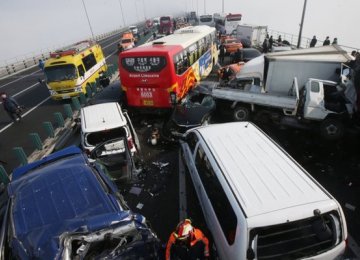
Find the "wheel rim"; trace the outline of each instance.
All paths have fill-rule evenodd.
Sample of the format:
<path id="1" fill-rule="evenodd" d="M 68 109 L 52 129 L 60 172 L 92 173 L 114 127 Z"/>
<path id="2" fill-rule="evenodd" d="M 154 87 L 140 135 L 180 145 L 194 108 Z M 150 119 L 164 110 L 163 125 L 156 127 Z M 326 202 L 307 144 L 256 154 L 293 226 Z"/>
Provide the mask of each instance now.
<path id="1" fill-rule="evenodd" d="M 246 110 L 242 109 L 238 110 L 235 113 L 235 118 L 239 121 L 243 121 L 247 119 L 247 114 L 248 114 Z"/>
<path id="2" fill-rule="evenodd" d="M 326 126 L 325 129 L 328 135 L 332 136 L 337 135 L 339 130 L 337 126 L 334 124 L 330 124 Z"/>

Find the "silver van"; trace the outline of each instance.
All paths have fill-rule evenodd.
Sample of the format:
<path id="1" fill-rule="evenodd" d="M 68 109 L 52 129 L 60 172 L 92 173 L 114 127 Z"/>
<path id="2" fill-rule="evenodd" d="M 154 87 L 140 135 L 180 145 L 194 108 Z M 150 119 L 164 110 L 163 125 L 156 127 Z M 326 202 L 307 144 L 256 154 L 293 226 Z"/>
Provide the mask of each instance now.
<path id="1" fill-rule="evenodd" d="M 338 259 L 345 251 L 347 235 L 346 221 L 341 207 L 334 197 L 330 194 L 304 169 L 278 145 L 255 125 L 248 122 L 233 123 L 219 124 L 195 128 L 186 132 L 181 142 L 182 162 L 190 175 L 200 203 L 207 226 L 213 238 L 218 256 L 223 260 L 242 259 Z"/>

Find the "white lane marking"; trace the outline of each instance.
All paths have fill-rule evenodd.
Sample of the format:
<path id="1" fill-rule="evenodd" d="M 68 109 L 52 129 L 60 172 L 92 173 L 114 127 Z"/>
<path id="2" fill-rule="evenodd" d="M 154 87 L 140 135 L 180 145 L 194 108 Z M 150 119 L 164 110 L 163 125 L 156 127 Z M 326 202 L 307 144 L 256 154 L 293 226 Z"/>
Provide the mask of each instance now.
<path id="1" fill-rule="evenodd" d="M 24 117 L 31 113 L 34 110 L 50 99 L 51 98 L 50 96 L 48 97 L 44 100 L 39 103 L 27 111 L 23 114 L 22 113 L 22 117 Z M 10 123 L 1 129 L 0 132 L 1 133 L 14 124 L 14 122 L 13 122 L 11 123 Z"/>
<path id="2" fill-rule="evenodd" d="M 183 220 L 183 219 L 187 218 L 187 206 L 186 189 L 185 172 L 182 161 L 181 157 L 181 153 L 179 149 L 179 220 Z"/>
<path id="3" fill-rule="evenodd" d="M 27 77 L 34 74 L 40 72 L 38 71 L 42 71 L 40 70 L 41 69 L 37 70 L 31 73 L 18 78 L 5 84 L 1 86 L 0 87 L 1 88 L 2 88 L 8 85 L 18 81 Z"/>
<path id="4" fill-rule="evenodd" d="M 25 92 L 39 84 L 40 83 L 34 83 L 34 84 L 30 86 L 25 89 L 24 89 L 21 91 L 11 96 L 14 97 L 15 97 L 23 93 L 24 92 Z M 1 105 L 3 103 L 1 102 L 0 102 Z"/>

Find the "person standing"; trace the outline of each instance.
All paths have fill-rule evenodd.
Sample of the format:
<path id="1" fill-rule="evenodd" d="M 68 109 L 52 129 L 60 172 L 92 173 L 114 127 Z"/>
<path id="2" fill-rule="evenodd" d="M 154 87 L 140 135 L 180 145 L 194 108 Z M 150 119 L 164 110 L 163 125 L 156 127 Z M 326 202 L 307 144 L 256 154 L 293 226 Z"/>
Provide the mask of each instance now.
<path id="1" fill-rule="evenodd" d="M 337 38 L 334 38 L 333 43 L 332 41 L 332 45 L 336 45 L 335 44 L 337 45 L 338 43 Z"/>
<path id="2" fill-rule="evenodd" d="M 315 47 L 315 46 L 317 42 L 316 36 L 313 36 L 313 37 L 310 43 L 310 47 Z"/>
<path id="3" fill-rule="evenodd" d="M 323 43 L 323 47 L 324 46 L 330 45 L 330 40 L 328 35 Z"/>
<path id="4" fill-rule="evenodd" d="M 270 43 L 269 42 L 269 38 L 267 35 L 263 42 L 262 46 L 263 50 L 263 53 L 267 53 L 269 50 Z"/>
<path id="5" fill-rule="evenodd" d="M 272 48 L 274 41 L 272 34 L 269 39 L 269 49 L 271 52 Z"/>
<path id="6" fill-rule="evenodd" d="M 186 219 L 178 224 L 176 230 L 170 236 L 166 246 L 165 259 L 168 260 L 177 259 L 182 260 L 209 259 L 209 242 L 207 238 L 200 229 L 194 228 L 192 225 L 191 220 Z"/>
<path id="7" fill-rule="evenodd" d="M 43 71 L 44 69 L 44 61 L 41 59 L 39 59 L 38 67 Z"/>
<path id="8" fill-rule="evenodd" d="M 221 43 L 219 47 L 219 59 L 221 64 L 223 64 L 225 55 L 225 48 L 224 44 Z"/>
<path id="9" fill-rule="evenodd" d="M 7 96 L 7 94 L 3 92 L 2 94 L 1 92 L 1 96 L 4 109 L 8 114 L 13 121 L 16 122 L 20 121 L 21 117 L 21 110 L 20 106 L 15 99 L 9 96 Z"/>

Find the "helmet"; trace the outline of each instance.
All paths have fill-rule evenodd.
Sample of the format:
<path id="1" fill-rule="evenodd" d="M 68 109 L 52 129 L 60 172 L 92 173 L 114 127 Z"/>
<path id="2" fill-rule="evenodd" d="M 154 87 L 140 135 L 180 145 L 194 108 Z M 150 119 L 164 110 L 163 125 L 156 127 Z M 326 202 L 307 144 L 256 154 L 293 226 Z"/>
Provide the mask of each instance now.
<path id="1" fill-rule="evenodd" d="M 180 222 L 177 227 L 176 230 L 176 232 L 174 232 L 176 239 L 180 240 L 184 240 L 190 238 L 192 238 L 194 228 L 193 227 L 191 224 L 191 220 L 189 219 L 185 219 L 185 220 Z"/>

